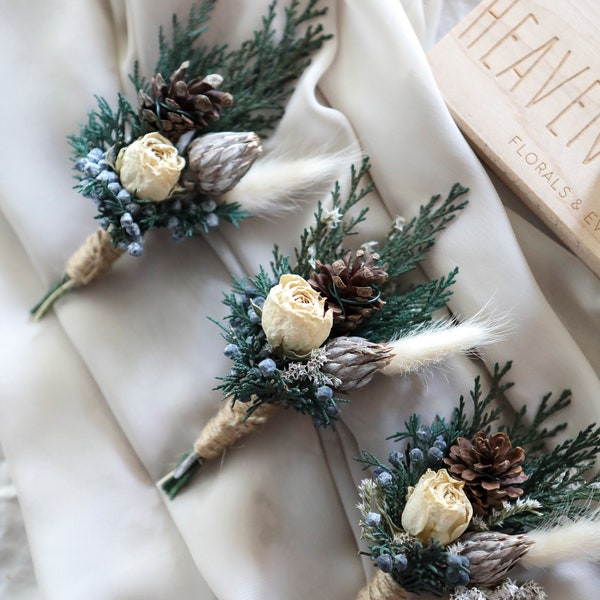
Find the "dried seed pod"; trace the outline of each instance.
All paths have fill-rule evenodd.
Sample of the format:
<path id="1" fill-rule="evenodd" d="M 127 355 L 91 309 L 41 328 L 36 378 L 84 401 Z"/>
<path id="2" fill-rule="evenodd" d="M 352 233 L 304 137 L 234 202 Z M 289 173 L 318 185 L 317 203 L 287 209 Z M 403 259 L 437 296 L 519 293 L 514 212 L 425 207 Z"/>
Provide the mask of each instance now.
<path id="1" fill-rule="evenodd" d="M 392 358 L 392 351 L 388 345 L 369 342 L 363 338 L 352 336 L 343 336 L 331 340 L 325 346 L 325 354 L 328 362 L 323 366 L 323 371 L 330 374 L 339 379 L 342 383 L 336 386 L 336 390 L 343 392 L 348 392 L 362 387 L 368 383 L 376 372 L 388 365 Z"/>
<path id="2" fill-rule="evenodd" d="M 184 187 L 194 187 L 198 192 L 213 195 L 221 195 L 232 189 L 247 172 L 262 151 L 259 137 L 254 132 L 222 132 L 204 135 L 192 141 L 187 148 L 187 167 L 182 177 Z"/>

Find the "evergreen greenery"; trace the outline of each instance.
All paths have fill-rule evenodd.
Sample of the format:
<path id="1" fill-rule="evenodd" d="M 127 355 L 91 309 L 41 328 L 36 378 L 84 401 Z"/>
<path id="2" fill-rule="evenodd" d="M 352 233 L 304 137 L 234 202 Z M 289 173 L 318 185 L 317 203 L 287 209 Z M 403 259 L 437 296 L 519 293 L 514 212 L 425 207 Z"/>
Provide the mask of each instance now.
<path id="1" fill-rule="evenodd" d="M 589 476 L 600 452 L 600 428 L 593 423 L 576 435 L 552 447 L 548 447 L 558 433 L 566 429 L 566 422 L 547 427 L 548 420 L 567 407 L 571 401 L 571 392 L 565 389 L 554 400 L 551 393 L 544 395 L 532 418 L 528 419 L 527 408 L 523 407 L 507 421 L 503 420 L 509 410 L 504 395 L 514 384 L 504 380 L 513 363 L 495 364 L 486 392 L 478 376 L 470 393 L 469 408 L 463 395 L 448 420 L 439 415 L 430 423 L 423 423 L 420 415 L 412 414 L 404 424 L 404 429 L 387 438 L 403 444 L 402 450 L 391 452 L 386 463 L 364 449 L 358 460 L 373 471 L 375 478 L 383 472 L 392 475 L 382 486 L 375 479 L 362 481 L 360 488 L 361 532 L 368 545 L 370 555 L 374 561 L 383 554 L 391 556 L 401 553 L 408 557 L 408 568 L 390 573 L 407 591 L 441 593 L 451 588 L 442 573 L 448 552 L 433 543 L 426 547 L 403 531 L 400 520 L 406 503 L 408 488 L 415 485 L 428 468 L 435 470 L 444 467 L 443 458 L 448 455 L 451 447 L 461 437 L 471 440 L 477 432 L 482 431 L 489 435 L 494 431 L 505 432 L 509 437 L 513 447 L 520 446 L 526 451 L 522 468 L 528 477 L 520 486 L 524 492 L 520 498 L 473 520 L 468 530 L 491 530 L 514 534 L 523 533 L 540 526 L 582 516 L 589 511 L 590 504 L 600 501 L 600 474 Z M 383 516 L 377 526 L 369 526 L 365 519 L 372 510 Z M 431 452 L 433 446 L 442 452 Z"/>
<path id="2" fill-rule="evenodd" d="M 271 289 L 284 273 L 293 273 L 309 280 L 317 260 L 331 264 L 345 255 L 347 239 L 356 234 L 358 225 L 366 219 L 367 208 L 357 206 L 373 188 L 372 183 L 366 180 L 370 166 L 366 157 L 357 167 L 352 166 L 347 194 L 342 194 L 340 184 L 336 183 L 328 205 L 318 202 L 314 217 L 314 224 L 304 230 L 300 237 L 300 243 L 293 253 L 294 262 L 275 247 L 269 271 L 262 267 L 257 276 L 241 280 L 235 278 L 232 291 L 224 296 L 223 301 L 229 312 L 225 324 L 216 322 L 222 329 L 233 364 L 230 374 L 224 377 L 218 387 L 227 399 L 247 403 L 249 415 L 265 402 L 279 402 L 313 418 L 317 427 L 334 426 L 339 410 L 339 404 L 348 400 L 326 393 L 323 388 L 335 389 L 335 380 L 321 369 L 326 362 L 322 349 L 314 350 L 311 356 L 298 361 L 276 354 L 269 346 L 261 324 L 261 308 Z M 409 288 L 403 295 L 396 275 L 382 291 L 387 303 L 398 310 L 398 314 L 387 313 L 387 322 L 375 312 L 356 333 L 372 341 L 388 341 L 402 333 L 413 330 L 432 318 L 432 314 L 450 294 L 449 288 L 455 281 L 456 269 L 446 278 Z M 439 196 L 434 197 L 419 213 L 403 231 L 392 230 L 383 246 L 386 250 L 386 268 L 399 275 L 413 269 L 433 245 L 434 237 L 467 203 L 455 200 L 468 190 L 455 185 L 449 197 L 438 206 Z M 266 372 L 260 365 L 266 360 L 273 361 L 272 368 Z M 394 264 L 395 259 L 408 261 L 406 267 Z M 386 296 L 387 289 L 402 295 Z"/>
<path id="3" fill-rule="evenodd" d="M 173 15 L 170 39 L 162 27 L 159 32 L 159 56 L 155 73 L 161 73 L 166 80 L 185 60 L 189 61 L 188 79 L 217 72 L 224 77 L 225 87 L 234 97 L 234 105 L 223 112 L 220 118 L 194 134 L 222 131 L 253 131 L 263 137 L 273 129 L 283 114 L 286 102 L 293 89 L 293 84 L 309 64 L 312 55 L 329 38 L 318 21 L 326 12 L 326 8 L 317 8 L 319 0 L 308 0 L 303 8 L 298 0 L 283 9 L 284 17 L 280 33 L 276 24 L 278 13 L 277 1 L 271 3 L 259 29 L 237 49 L 231 49 L 227 44 L 203 45 L 202 34 L 207 30 L 216 0 L 203 0 L 200 4 L 192 6 L 186 22 Z M 114 244 L 134 255 L 141 254 L 145 232 L 157 227 L 168 227 L 175 240 L 207 232 L 222 221 L 227 221 L 236 226 L 249 215 L 236 204 L 221 204 L 210 210 L 205 209 L 210 197 L 203 194 L 177 193 L 160 203 L 144 201 L 132 195 L 119 195 L 120 190 L 86 171 L 83 164 L 95 148 L 107 154 L 101 158 L 112 165 L 120 149 L 146 133 L 147 125 L 127 97 L 119 93 L 115 109 L 105 98 L 96 96 L 98 108 L 88 114 L 88 122 L 68 138 L 78 170 L 76 187 L 85 196 L 92 198 L 98 207 L 97 219 L 102 227 L 109 228 Z M 149 79 L 141 74 L 137 62 L 130 79 L 136 91 L 150 91 Z M 135 226 L 124 227 L 123 222 L 124 215 L 126 220 L 133 216 Z"/>

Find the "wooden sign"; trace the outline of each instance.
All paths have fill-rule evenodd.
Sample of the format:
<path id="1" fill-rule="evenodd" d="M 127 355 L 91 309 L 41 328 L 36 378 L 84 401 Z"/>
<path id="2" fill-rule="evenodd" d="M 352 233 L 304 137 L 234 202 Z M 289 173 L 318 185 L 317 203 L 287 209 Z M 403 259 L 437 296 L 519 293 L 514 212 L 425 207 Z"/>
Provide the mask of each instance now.
<path id="1" fill-rule="evenodd" d="M 435 77 L 451 113 L 466 137 L 478 153 L 508 184 L 517 195 L 600 277 L 600 2 L 595 0 L 485 0 L 430 51 L 429 60 Z"/>

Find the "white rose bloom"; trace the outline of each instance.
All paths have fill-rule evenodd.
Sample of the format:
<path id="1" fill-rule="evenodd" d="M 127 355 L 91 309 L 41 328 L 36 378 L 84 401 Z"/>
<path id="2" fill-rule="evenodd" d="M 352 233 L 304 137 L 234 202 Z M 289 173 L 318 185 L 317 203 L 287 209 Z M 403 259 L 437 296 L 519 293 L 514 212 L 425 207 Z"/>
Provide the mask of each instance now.
<path id="1" fill-rule="evenodd" d="M 272 288 L 262 308 L 262 326 L 270 345 L 274 348 L 281 348 L 284 353 L 299 356 L 305 356 L 314 349 L 320 347 L 329 335 L 333 322 L 333 311 L 324 309 L 325 299 L 319 293 L 312 288 L 308 282 L 301 277 L 296 275 L 287 274 L 280 277 L 280 283 Z"/>
<path id="2" fill-rule="evenodd" d="M 121 149 L 116 160 L 116 169 L 123 187 L 128 191 L 143 200 L 148 200 L 158 202 L 166 199 L 174 188 L 185 165 L 185 161 L 179 154 L 176 147 L 167 139 L 158 133 L 149 133 L 127 146 Z"/>
<path id="3" fill-rule="evenodd" d="M 402 527 L 425 544 L 433 540 L 437 541 L 440 545 L 446 545 L 458 538 L 467 528 L 473 514 L 472 506 L 463 490 L 464 482 L 452 478 L 446 469 L 441 469 L 435 472 L 429 468 L 422 476 L 414 488 L 409 488 L 407 502 L 401 517 Z"/>

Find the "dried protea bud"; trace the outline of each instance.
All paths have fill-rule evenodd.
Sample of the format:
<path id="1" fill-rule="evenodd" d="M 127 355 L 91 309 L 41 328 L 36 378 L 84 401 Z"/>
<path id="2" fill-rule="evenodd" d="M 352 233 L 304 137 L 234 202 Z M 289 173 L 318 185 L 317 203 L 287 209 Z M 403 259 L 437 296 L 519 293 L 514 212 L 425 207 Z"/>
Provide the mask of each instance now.
<path id="1" fill-rule="evenodd" d="M 509 535 L 492 531 L 464 534 L 460 539 L 460 555 L 465 556 L 469 559 L 470 583 L 475 585 L 488 587 L 493 585 L 505 578 L 507 574 L 526 553 L 534 543 L 532 539 L 525 535 Z"/>
<path id="2" fill-rule="evenodd" d="M 352 336 L 342 336 L 331 340 L 325 345 L 325 355 L 328 361 L 321 370 L 332 375 L 341 381 L 341 384 L 335 386 L 337 391 L 348 392 L 361 388 L 369 382 L 375 373 L 391 362 L 392 350 L 385 344 L 380 344 L 369 342 L 363 338 Z"/>
<path id="3" fill-rule="evenodd" d="M 150 96 L 143 91 L 139 91 L 140 114 L 152 130 L 156 130 L 173 142 L 177 142 L 182 134 L 188 131 L 205 128 L 209 122 L 219 119 L 223 108 L 230 106 L 234 102 L 231 94 L 219 90 L 224 79 L 219 75 L 215 74 L 195 78 L 188 83 L 184 82 L 190 62 L 186 61 L 175 71 L 171 74 L 168 86 L 160 72 L 153 77 Z"/>
<path id="4" fill-rule="evenodd" d="M 464 481 L 466 485 L 465 490 L 472 502 L 475 514 L 482 516 L 486 514 L 490 508 L 502 508 L 503 503 L 517 499 L 524 491 L 518 486 L 528 478 L 521 466 L 525 456 L 524 451 L 521 447 L 513 447 L 509 438 L 505 433 L 499 432 L 488 438 L 485 432 L 481 431 L 474 435 L 473 442 L 463 438 L 458 438 L 457 443 L 451 447 L 448 457 L 443 460 L 452 475 Z"/>
<path id="5" fill-rule="evenodd" d="M 373 254 L 366 258 L 363 250 L 358 250 L 353 258 L 352 253 L 348 252 L 343 259 L 337 260 L 330 265 L 316 261 L 316 271 L 310 279 L 310 284 L 327 299 L 327 307 L 333 310 L 334 316 L 334 325 L 338 332 L 346 333 L 354 330 L 363 320 L 385 304 L 377 287 L 385 281 L 388 276 L 384 269 L 376 264 L 379 259 L 378 254 Z"/>
<path id="6" fill-rule="evenodd" d="M 259 137 L 254 132 L 221 132 L 204 135 L 192 141 L 187 148 L 187 166 L 182 178 L 182 184 L 186 187 L 192 187 L 202 194 L 221 195 L 232 189 L 247 172 L 262 151 Z"/>

